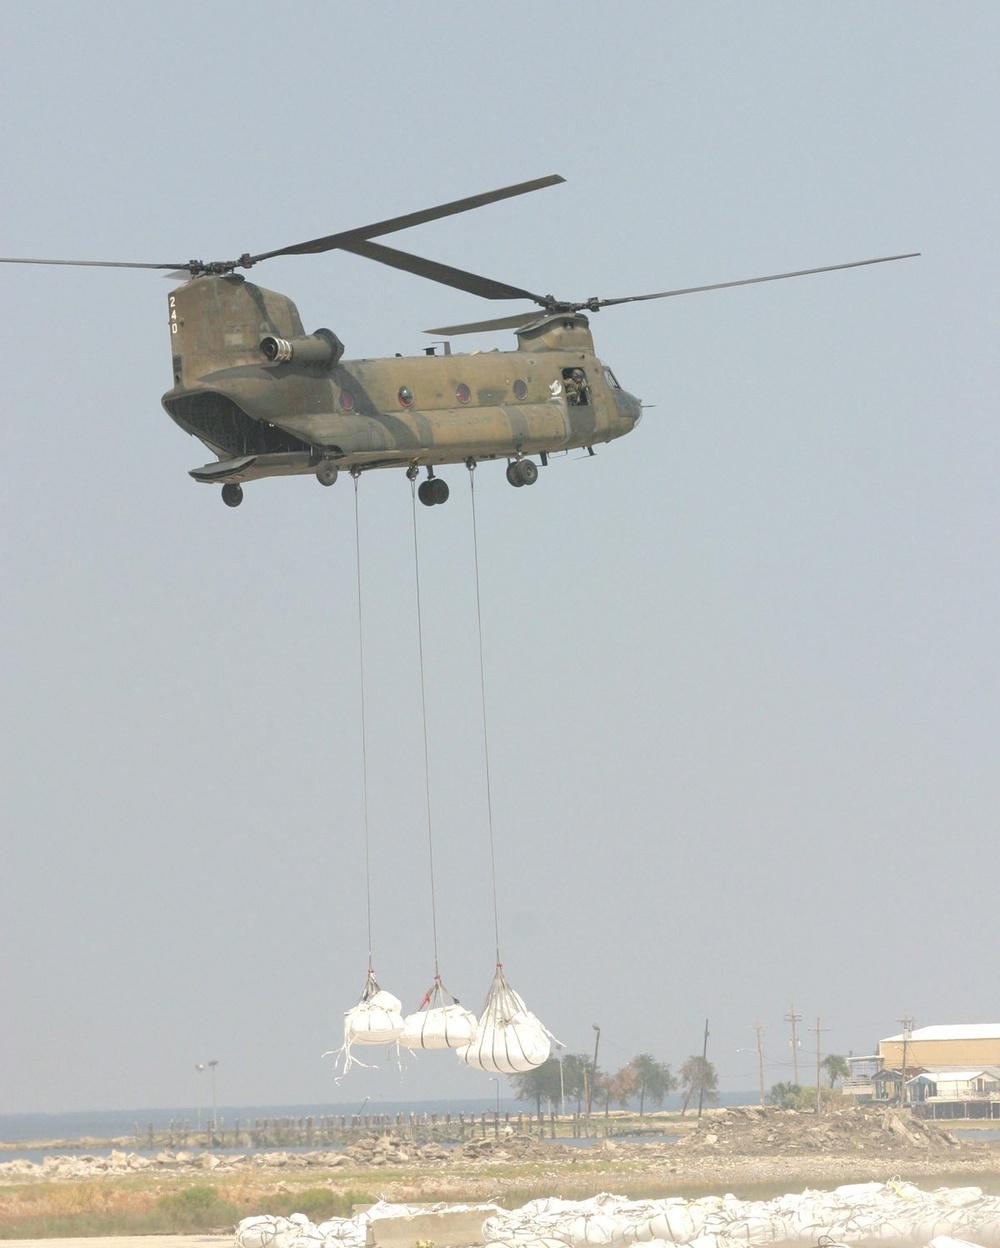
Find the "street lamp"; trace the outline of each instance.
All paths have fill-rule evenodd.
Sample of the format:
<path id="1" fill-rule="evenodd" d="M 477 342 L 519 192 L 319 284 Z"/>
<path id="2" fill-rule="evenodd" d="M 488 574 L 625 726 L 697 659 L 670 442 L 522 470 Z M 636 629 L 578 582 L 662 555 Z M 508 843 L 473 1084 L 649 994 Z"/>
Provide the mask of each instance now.
<path id="1" fill-rule="evenodd" d="M 198 1084 L 198 1095 L 197 1114 L 196 1129 L 200 1132 L 201 1121 L 202 1093 L 201 1081 L 199 1079 Z M 206 1068 L 205 1063 L 197 1063 L 195 1067 L 196 1072 L 203 1073 Z"/>

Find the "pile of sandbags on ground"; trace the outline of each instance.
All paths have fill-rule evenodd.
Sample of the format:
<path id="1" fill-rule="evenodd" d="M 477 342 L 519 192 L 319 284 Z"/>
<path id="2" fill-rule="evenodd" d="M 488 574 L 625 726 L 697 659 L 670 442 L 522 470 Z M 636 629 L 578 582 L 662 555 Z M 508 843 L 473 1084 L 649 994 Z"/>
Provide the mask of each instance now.
<path id="1" fill-rule="evenodd" d="M 695 1245 L 699 1248 L 744 1248 L 748 1245 L 795 1243 L 816 1244 L 824 1236 L 840 1244 L 928 1245 L 938 1237 L 955 1237 L 986 1248 L 1000 1245 L 1000 1197 L 986 1196 L 980 1188 L 943 1188 L 928 1193 L 906 1182 L 845 1185 L 830 1192 L 808 1191 L 767 1201 L 743 1201 L 731 1195 L 686 1200 L 681 1198 L 637 1202 L 606 1194 L 585 1201 L 537 1200 L 515 1211 L 490 1217 L 482 1228 L 486 1248 L 605 1248 L 627 1248 L 632 1244 Z"/>
<path id="2" fill-rule="evenodd" d="M 387 1203 L 380 1200 L 368 1210 L 347 1218 L 333 1218 L 316 1226 L 305 1215 L 297 1213 L 287 1217 L 268 1215 L 244 1218 L 236 1228 L 236 1248 L 365 1248 L 370 1223 L 386 1219 L 415 1219 L 427 1214 L 427 1208 Z M 455 1214 L 478 1213 L 480 1218 L 501 1212 L 495 1204 L 435 1206 L 434 1213 L 446 1212 Z"/>

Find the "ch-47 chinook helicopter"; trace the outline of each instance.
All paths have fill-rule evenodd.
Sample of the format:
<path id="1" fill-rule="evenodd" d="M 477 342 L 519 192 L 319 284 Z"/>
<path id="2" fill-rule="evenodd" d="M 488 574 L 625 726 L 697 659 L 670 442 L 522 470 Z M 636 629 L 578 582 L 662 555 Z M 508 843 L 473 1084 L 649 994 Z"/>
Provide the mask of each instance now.
<path id="1" fill-rule="evenodd" d="M 265 477 L 311 473 L 329 487 L 343 468 L 355 475 L 373 468 L 403 467 L 412 481 L 425 469 L 417 495 L 426 506 L 445 502 L 450 491 L 434 467 L 451 463 L 506 459 L 508 482 L 517 487 L 533 484 L 550 454 L 614 440 L 632 431 L 641 417 L 641 406 L 596 354 L 586 314 L 608 306 L 763 282 L 908 258 L 912 253 L 637 296 L 566 302 L 383 246 L 374 238 L 563 182 L 557 174 L 301 243 L 231 261 L 171 264 L 3 259 L 7 263 L 40 263 L 172 270 L 188 279 L 168 296 L 174 384 L 161 401 L 177 425 L 198 438 L 217 456 L 217 462 L 190 471 L 196 481 L 221 484 L 223 501 L 233 508 L 243 501 L 242 483 Z M 338 248 L 491 300 L 530 300 L 537 308 L 501 318 L 427 330 L 438 337 L 514 328 L 517 350 L 469 354 L 429 351 L 422 356 L 346 361 L 340 339 L 325 327 L 306 335 L 296 306 L 285 296 L 253 284 L 236 272 L 276 256 L 316 254 Z"/>

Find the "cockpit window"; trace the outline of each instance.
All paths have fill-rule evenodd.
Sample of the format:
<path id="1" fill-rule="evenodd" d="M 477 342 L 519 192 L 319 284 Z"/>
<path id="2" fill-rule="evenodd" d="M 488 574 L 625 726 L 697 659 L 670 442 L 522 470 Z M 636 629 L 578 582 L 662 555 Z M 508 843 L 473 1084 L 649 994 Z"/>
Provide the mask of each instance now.
<path id="1" fill-rule="evenodd" d="M 606 366 L 603 369 L 606 382 L 613 389 L 622 389 L 611 369 Z"/>

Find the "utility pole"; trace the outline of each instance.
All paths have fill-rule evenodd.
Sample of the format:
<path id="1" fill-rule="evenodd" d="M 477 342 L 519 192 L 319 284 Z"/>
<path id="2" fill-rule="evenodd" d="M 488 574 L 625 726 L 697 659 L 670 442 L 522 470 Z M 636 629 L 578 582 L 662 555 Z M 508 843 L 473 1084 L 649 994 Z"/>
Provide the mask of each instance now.
<path id="1" fill-rule="evenodd" d="M 796 1033 L 796 1027 L 797 1023 L 802 1021 L 803 1015 L 795 1013 L 794 1004 L 792 1004 L 789 1013 L 784 1016 L 784 1021 L 790 1023 L 791 1027 L 791 1038 L 790 1042 L 792 1050 L 793 1060 L 793 1084 L 799 1085 L 798 1064 L 797 1056 L 798 1050 L 798 1043 Z"/>
<path id="2" fill-rule="evenodd" d="M 821 1067 L 821 1059 L 820 1036 L 821 1032 L 829 1029 L 821 1029 L 820 1024 L 820 1018 L 817 1017 L 815 1026 L 816 1050 L 816 1112 L 818 1116 L 821 1112 L 821 1081 L 820 1077 Z"/>
<path id="3" fill-rule="evenodd" d="M 901 1023 L 903 1030 L 903 1049 L 900 1094 L 900 1105 L 904 1107 L 907 1103 L 906 1077 L 907 1061 L 907 1049 L 915 1020 L 912 1016 L 908 1015 L 897 1021 Z"/>
<path id="4" fill-rule="evenodd" d="M 698 1119 L 700 1120 L 702 1113 L 705 1080 L 707 1069 L 707 1048 L 709 1033 L 709 1021 L 706 1017 L 704 1031 L 702 1061 L 702 1069 L 699 1087 Z"/>
<path id="5" fill-rule="evenodd" d="M 760 1103 L 763 1108 L 765 1104 L 764 1071 L 764 1060 L 762 1036 L 763 1026 L 757 1020 L 754 1025 L 756 1036 L 756 1044 L 758 1057 L 759 1073 L 760 1097 Z"/>
<path id="6" fill-rule="evenodd" d="M 597 1067 L 601 1027 L 596 1023 L 591 1025 L 596 1032 L 594 1054 L 591 1071 L 591 1075 L 587 1098 L 587 1112 L 588 1132 L 592 1104 L 592 1100 L 595 1088 L 597 1073 Z"/>
<path id="7" fill-rule="evenodd" d="M 563 1060 L 563 1046 L 558 1044 L 558 1058 L 560 1069 L 560 1113 L 564 1119 L 566 1115 L 565 1090 Z M 497 1112 L 499 1113 L 499 1099 Z"/>

